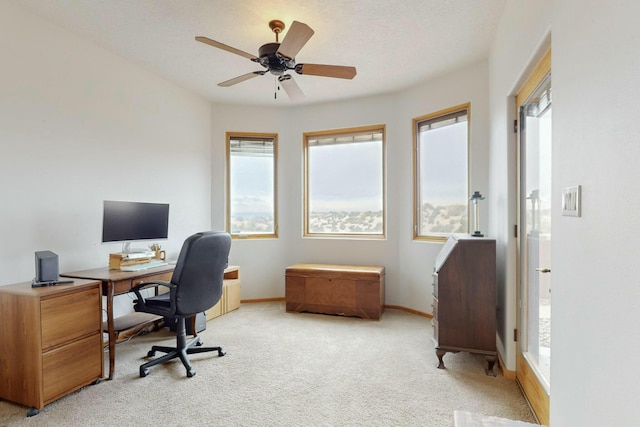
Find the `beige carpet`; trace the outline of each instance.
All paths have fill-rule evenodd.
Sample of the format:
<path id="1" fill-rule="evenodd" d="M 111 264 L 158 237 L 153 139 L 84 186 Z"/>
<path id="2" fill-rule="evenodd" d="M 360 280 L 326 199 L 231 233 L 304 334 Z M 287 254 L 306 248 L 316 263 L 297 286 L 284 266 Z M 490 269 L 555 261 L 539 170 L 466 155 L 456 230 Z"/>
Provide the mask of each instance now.
<path id="1" fill-rule="evenodd" d="M 240 309 L 213 320 L 201 334 L 206 345 L 222 345 L 228 354 L 220 359 L 215 352 L 190 357 L 197 376 L 188 379 L 179 361 L 154 367 L 146 378 L 139 378 L 138 369 L 151 345 L 162 342 L 171 345 L 175 340 L 168 331 L 160 331 L 117 345 L 115 379 L 87 387 L 47 406 L 36 417 L 26 418 L 26 407 L 0 401 L 0 426 L 191 426 L 195 425 L 292 426 L 452 426 L 454 409 L 525 421 L 534 420 L 515 382 L 501 376 L 491 377 L 485 375 L 486 362 L 483 358 L 465 353 L 447 354 L 445 358 L 446 370 L 439 370 L 431 338 L 430 320 L 398 310 L 387 309 L 379 322 L 328 315 L 286 313 L 283 303 L 242 304 Z"/>

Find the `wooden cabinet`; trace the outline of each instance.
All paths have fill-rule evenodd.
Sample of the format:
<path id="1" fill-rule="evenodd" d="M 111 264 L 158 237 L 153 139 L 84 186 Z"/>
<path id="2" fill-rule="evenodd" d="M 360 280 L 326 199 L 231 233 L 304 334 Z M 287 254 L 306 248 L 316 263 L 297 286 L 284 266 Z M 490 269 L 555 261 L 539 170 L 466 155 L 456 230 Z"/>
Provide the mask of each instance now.
<path id="1" fill-rule="evenodd" d="M 222 295 L 218 303 L 210 309 L 206 311 L 206 320 L 208 321 L 239 308 L 241 302 L 240 295 L 241 288 L 240 283 L 239 270 L 239 266 L 228 266 L 224 272 L 223 290 Z"/>
<path id="2" fill-rule="evenodd" d="M 496 344 L 496 240 L 481 237 L 473 237 L 467 234 L 455 234 L 449 238 L 437 256 L 433 276 L 433 338 L 439 362 L 438 368 L 444 368 L 443 356 L 448 352 L 465 351 L 488 356 L 488 373 L 493 374 L 493 367 L 497 355 Z"/>
<path id="3" fill-rule="evenodd" d="M 34 415 L 47 404 L 101 378 L 103 373 L 102 312 L 101 285 L 100 281 L 75 280 L 76 283 L 39 288 L 31 288 L 31 282 L 0 287 L 0 398 L 30 407 L 29 415 Z"/>
<path id="4" fill-rule="evenodd" d="M 378 320 L 384 310 L 384 299 L 385 293 L 384 278 L 385 274 L 384 267 L 374 266 L 334 265 L 314 264 L 296 264 L 286 268 L 286 281 L 285 288 L 286 310 L 296 312 L 308 312 L 354 316 L 370 319 Z"/>

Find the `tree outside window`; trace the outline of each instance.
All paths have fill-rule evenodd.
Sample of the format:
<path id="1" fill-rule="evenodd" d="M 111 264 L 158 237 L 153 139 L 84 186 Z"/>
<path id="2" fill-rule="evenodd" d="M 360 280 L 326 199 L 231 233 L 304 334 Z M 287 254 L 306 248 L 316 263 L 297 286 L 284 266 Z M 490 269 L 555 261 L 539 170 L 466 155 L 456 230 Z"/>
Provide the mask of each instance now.
<path id="1" fill-rule="evenodd" d="M 442 240 L 452 233 L 467 233 L 469 228 L 468 154 L 469 138 L 469 114 L 470 106 L 467 104 L 413 119 L 414 137 L 414 238 Z"/>

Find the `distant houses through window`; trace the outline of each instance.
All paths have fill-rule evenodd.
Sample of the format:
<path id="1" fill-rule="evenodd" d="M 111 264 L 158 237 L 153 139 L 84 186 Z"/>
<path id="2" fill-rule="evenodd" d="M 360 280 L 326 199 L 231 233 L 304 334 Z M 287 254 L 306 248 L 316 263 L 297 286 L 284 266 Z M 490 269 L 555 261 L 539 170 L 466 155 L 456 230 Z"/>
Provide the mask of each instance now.
<path id="1" fill-rule="evenodd" d="M 304 142 L 304 236 L 318 236 L 383 238 L 385 234 L 385 125 L 372 126 L 308 133 L 303 134 Z"/>
<path id="2" fill-rule="evenodd" d="M 277 134 L 235 133 L 226 132 L 227 148 L 227 201 L 226 205 L 227 221 L 227 231 L 235 238 L 260 238 L 277 237 L 277 167 Z"/>

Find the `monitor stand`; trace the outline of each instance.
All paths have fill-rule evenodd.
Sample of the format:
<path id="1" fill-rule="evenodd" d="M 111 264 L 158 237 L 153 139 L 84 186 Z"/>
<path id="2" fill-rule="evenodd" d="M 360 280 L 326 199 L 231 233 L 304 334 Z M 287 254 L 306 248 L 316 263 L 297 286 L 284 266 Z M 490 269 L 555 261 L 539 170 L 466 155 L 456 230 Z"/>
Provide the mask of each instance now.
<path id="1" fill-rule="evenodd" d="M 123 242 L 122 251 L 123 254 L 143 253 L 147 253 L 148 251 L 147 249 L 141 248 L 131 248 L 131 242 Z"/>

